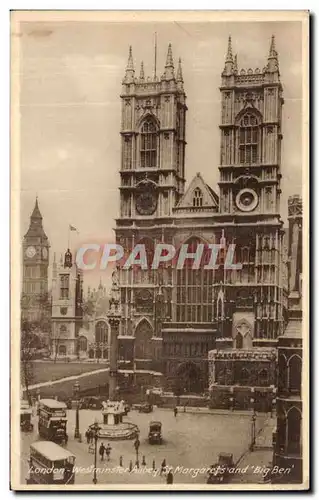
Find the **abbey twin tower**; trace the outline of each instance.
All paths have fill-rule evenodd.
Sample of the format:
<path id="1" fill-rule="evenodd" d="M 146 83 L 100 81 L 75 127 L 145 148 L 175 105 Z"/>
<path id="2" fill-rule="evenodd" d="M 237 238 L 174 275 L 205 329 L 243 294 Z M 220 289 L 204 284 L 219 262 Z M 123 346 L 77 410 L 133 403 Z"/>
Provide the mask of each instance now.
<path id="1" fill-rule="evenodd" d="M 195 253 L 198 244 L 235 245 L 234 261 L 242 264 L 240 269 L 227 269 L 222 265 L 217 269 L 193 268 L 189 264 L 178 270 L 171 261 L 156 269 L 119 269 L 122 311 L 118 348 L 120 365 L 140 374 L 141 382 L 147 384 L 152 376 L 162 378 L 167 388 L 184 393 L 201 392 L 209 386 L 212 405 L 221 406 L 230 395 L 244 408 L 254 399 L 264 408 L 274 396 L 277 338 L 283 333 L 287 319 L 287 289 L 285 235 L 280 215 L 283 88 L 280 79 L 278 55 L 273 36 L 265 66 L 260 69 L 239 69 L 229 38 L 224 68 L 221 75 L 220 164 L 212 167 L 220 170 L 218 188 L 212 189 L 198 172 L 186 189 L 185 161 L 187 108 L 181 58 L 175 66 L 171 44 L 168 49 L 163 76 L 146 77 L 142 63 L 137 76 L 131 47 L 122 87 L 121 159 L 120 176 L 120 214 L 116 222 L 116 241 L 129 252 L 139 243 L 144 243 L 150 263 L 156 244 L 161 243 L 170 244 L 177 248 L 187 243 L 189 254 Z M 225 255 L 221 250 L 219 258 L 221 264 Z"/>

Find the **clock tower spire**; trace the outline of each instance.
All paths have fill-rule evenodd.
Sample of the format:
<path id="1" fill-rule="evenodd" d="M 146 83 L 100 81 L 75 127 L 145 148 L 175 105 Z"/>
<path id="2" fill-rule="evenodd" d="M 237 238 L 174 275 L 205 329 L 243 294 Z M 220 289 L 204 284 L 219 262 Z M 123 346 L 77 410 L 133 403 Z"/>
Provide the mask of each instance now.
<path id="1" fill-rule="evenodd" d="M 50 246 L 48 238 L 43 227 L 43 219 L 39 208 L 38 197 L 36 197 L 35 204 L 30 219 L 29 227 L 23 239 L 23 274 L 22 307 L 22 317 L 31 322 L 38 325 L 43 324 L 43 320 L 46 313 L 46 309 L 43 304 L 47 298 L 48 290 L 48 280 L 49 250 Z"/>

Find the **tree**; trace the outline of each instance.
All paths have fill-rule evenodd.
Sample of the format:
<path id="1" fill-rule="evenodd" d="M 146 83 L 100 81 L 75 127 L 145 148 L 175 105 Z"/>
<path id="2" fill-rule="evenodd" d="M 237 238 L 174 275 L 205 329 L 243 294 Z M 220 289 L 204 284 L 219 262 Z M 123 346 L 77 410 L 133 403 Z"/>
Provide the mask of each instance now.
<path id="1" fill-rule="evenodd" d="M 95 305 L 93 300 L 89 298 L 88 300 L 83 301 L 82 308 L 83 314 L 84 316 L 88 316 L 90 317 L 94 315 L 95 309 Z"/>
<path id="2" fill-rule="evenodd" d="M 21 320 L 21 341 L 20 348 L 21 370 L 21 374 L 22 384 L 25 388 L 26 394 L 27 399 L 30 405 L 32 404 L 31 394 L 29 388 L 32 383 L 34 379 L 33 362 L 34 352 L 37 348 L 38 344 L 38 338 L 34 331 L 34 325 L 27 320 Z"/>
<path id="3" fill-rule="evenodd" d="M 51 337 L 52 348 L 54 353 L 54 363 L 56 363 L 58 354 L 59 352 L 59 347 L 61 338 L 62 338 L 61 332 L 60 329 L 58 333 L 57 334 L 56 332 L 54 337 Z M 53 348 L 54 346 L 54 350 Z"/>
<path id="4" fill-rule="evenodd" d="M 174 383 L 173 390 L 174 395 L 176 398 L 176 402 L 178 406 L 180 403 L 180 397 L 183 393 L 183 385 L 180 379 L 178 378 L 177 378 Z"/>

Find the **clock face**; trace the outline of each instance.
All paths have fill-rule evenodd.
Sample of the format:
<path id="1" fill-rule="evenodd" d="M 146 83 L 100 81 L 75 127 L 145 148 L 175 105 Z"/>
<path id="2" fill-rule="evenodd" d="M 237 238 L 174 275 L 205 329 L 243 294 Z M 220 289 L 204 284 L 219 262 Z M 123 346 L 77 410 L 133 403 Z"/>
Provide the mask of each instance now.
<path id="1" fill-rule="evenodd" d="M 237 194 L 236 199 L 236 204 L 240 211 L 249 212 L 254 210 L 257 207 L 258 203 L 258 196 L 256 192 L 254 190 L 245 188 L 246 189 L 243 189 Z"/>
<path id="2" fill-rule="evenodd" d="M 141 215 L 150 215 L 154 213 L 156 209 L 157 205 L 157 198 L 155 192 L 150 191 L 146 191 L 139 194 L 136 201 L 136 208 L 137 212 Z"/>
<path id="3" fill-rule="evenodd" d="M 34 246 L 29 246 L 26 250 L 25 255 L 29 258 L 33 258 L 36 254 L 36 250 Z"/>
<path id="4" fill-rule="evenodd" d="M 42 255 L 44 259 L 47 259 L 48 255 L 48 251 L 47 248 L 44 247 L 42 250 Z"/>

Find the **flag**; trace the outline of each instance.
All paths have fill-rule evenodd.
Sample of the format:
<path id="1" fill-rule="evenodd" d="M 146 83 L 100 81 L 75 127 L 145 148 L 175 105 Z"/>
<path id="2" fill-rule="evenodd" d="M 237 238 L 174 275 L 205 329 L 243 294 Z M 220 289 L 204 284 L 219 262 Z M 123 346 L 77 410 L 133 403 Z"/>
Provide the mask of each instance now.
<path id="1" fill-rule="evenodd" d="M 74 231 L 78 232 L 77 228 L 73 227 L 75 226 L 69 225 L 69 229 L 70 231 Z"/>

